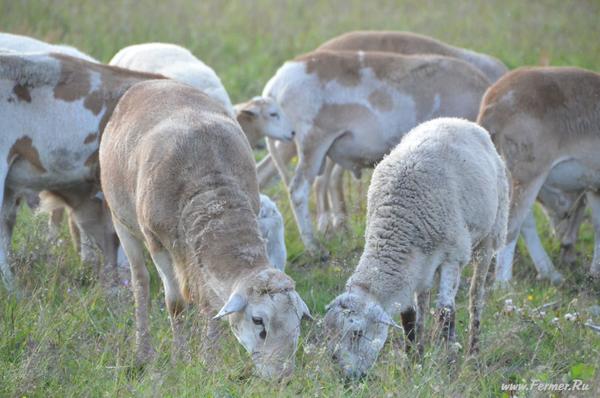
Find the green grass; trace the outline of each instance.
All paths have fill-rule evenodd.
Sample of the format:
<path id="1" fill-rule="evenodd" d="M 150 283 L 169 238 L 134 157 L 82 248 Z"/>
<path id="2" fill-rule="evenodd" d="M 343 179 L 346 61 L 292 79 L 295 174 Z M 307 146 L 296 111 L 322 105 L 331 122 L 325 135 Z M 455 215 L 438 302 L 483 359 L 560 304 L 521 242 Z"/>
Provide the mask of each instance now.
<path id="1" fill-rule="evenodd" d="M 519 255 L 515 269 L 515 284 L 507 290 L 489 292 L 482 328 L 482 354 L 475 360 L 447 367 L 447 352 L 430 343 L 422 363 L 407 359 L 399 348 L 401 337 L 394 331 L 370 376 L 361 383 L 344 384 L 319 343 L 320 323 L 304 326 L 294 377 L 286 384 L 271 384 L 251 376 L 248 357 L 229 332 L 225 337 L 221 360 L 207 366 L 196 355 L 190 363 L 170 361 L 171 336 L 158 277 L 153 271 L 151 320 L 153 343 L 160 355 L 143 373 L 133 371 L 133 304 L 125 288 L 118 296 L 107 298 L 79 262 L 64 230 L 61 243 L 49 244 L 45 220 L 23 209 L 15 232 L 12 260 L 26 298 L 17 303 L 0 288 L 0 397 L 93 396 L 329 396 L 501 396 L 501 383 L 541 381 L 559 383 L 582 377 L 593 389 L 575 396 L 600 396 L 600 336 L 582 325 L 589 318 L 600 324 L 600 317 L 587 313 L 588 307 L 599 304 L 600 288 L 585 277 L 593 250 L 593 232 L 588 222 L 582 228 L 578 265 L 564 270 L 567 281 L 560 288 L 535 280 L 535 270 L 526 254 Z M 353 29 L 384 29 L 411 30 L 497 56 L 512 68 L 549 59 L 551 65 L 573 65 L 600 70 L 600 1 L 543 1 L 493 0 L 484 2 L 317 0 L 195 1 L 30 1 L 0 0 L 0 29 L 30 35 L 46 40 L 71 44 L 104 61 L 128 44 L 159 40 L 183 44 L 217 71 L 235 103 L 260 93 L 265 83 L 283 61 L 313 48 L 334 35 Z M 326 264 L 304 255 L 285 193 L 280 185 L 267 190 L 284 212 L 289 259 L 287 270 L 296 281 L 298 290 L 318 319 L 323 315 L 325 305 L 341 291 L 361 252 L 367 182 L 358 183 L 348 180 L 352 217 L 350 232 L 323 241 L 332 255 Z M 460 343 L 466 347 L 467 304 L 466 289 L 461 288 L 458 298 L 457 331 Z M 559 246 L 541 221 L 544 244 L 557 262 Z M 505 300 L 511 298 L 520 311 L 506 314 L 503 310 Z M 541 317 L 534 309 L 553 301 L 559 302 Z M 579 321 L 565 321 L 565 313 L 579 312 Z"/>

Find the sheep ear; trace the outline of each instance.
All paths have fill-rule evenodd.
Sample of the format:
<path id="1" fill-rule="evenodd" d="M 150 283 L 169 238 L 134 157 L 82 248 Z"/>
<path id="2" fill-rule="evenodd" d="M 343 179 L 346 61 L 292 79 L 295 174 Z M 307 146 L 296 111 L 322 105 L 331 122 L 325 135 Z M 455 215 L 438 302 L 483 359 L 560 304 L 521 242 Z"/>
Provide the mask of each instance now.
<path id="1" fill-rule="evenodd" d="M 402 326 L 398 325 L 386 312 L 382 312 L 378 319 L 377 320 L 378 323 L 380 323 L 399 329 L 403 329 Z"/>
<path id="2" fill-rule="evenodd" d="M 239 113 L 250 117 L 257 117 L 258 115 L 258 114 L 255 110 L 249 109 L 242 109 Z"/>
<path id="3" fill-rule="evenodd" d="M 300 296 L 296 293 L 295 295 L 296 297 L 295 298 L 299 312 L 300 313 L 302 314 L 301 319 L 302 320 L 314 321 L 314 319 L 310 313 L 310 311 L 305 303 Z"/>
<path id="4" fill-rule="evenodd" d="M 300 298 L 299 299 L 302 310 L 302 320 L 314 321 L 314 319 L 311 314 L 305 302 Z"/>
<path id="5" fill-rule="evenodd" d="M 238 293 L 232 294 L 227 302 L 219 312 L 213 319 L 217 320 L 229 314 L 242 311 L 247 305 L 247 299 Z"/>

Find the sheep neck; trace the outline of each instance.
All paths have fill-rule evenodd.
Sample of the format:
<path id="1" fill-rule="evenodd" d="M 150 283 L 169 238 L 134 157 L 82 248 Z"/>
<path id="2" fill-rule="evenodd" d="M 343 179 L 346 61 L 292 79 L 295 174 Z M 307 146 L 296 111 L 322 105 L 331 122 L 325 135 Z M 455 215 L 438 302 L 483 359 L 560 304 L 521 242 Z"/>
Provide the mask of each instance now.
<path id="1" fill-rule="evenodd" d="M 265 245 L 260 235 L 255 213 L 246 195 L 240 195 L 236 187 L 221 187 L 195 194 L 182 211 L 182 228 L 190 254 L 193 272 L 198 276 L 197 286 L 207 285 L 222 299 L 226 299 L 235 287 L 249 277 L 269 267 Z"/>

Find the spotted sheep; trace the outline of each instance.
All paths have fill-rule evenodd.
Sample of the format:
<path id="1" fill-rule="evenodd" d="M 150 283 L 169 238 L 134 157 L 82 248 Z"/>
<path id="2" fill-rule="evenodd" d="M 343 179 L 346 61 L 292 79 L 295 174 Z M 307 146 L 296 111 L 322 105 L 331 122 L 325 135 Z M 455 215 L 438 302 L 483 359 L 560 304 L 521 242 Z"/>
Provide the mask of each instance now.
<path id="1" fill-rule="evenodd" d="M 421 343 L 425 315 L 428 309 L 423 300 L 433 285 L 435 273 L 439 270 L 439 291 L 437 313 L 442 337 L 451 342 L 455 341 L 455 301 L 462 269 L 473 260 L 474 268 L 470 291 L 469 353 L 477 353 L 480 321 L 484 302 L 484 285 L 492 257 L 505 243 L 509 201 L 509 190 L 505 165 L 495 149 L 487 132 L 473 122 L 451 118 L 439 118 L 421 124 L 408 133 L 396 148 L 376 166 L 369 186 L 364 249 L 356 269 L 346 283 L 346 290 L 329 304 L 324 321 L 328 344 L 335 360 L 347 377 L 361 377 L 371 368 L 386 340 L 389 326 L 397 326 L 392 317 L 400 312 L 405 333 L 408 341 Z"/>
<path id="2" fill-rule="evenodd" d="M 506 248 L 500 253 L 496 273 L 496 280 L 504 283 L 512 278 L 512 258 L 518 235 L 540 190 L 548 183 L 556 189 L 577 196 L 585 193 L 587 201 L 592 210 L 592 217 L 595 230 L 595 247 L 590 273 L 595 276 L 600 275 L 600 180 L 600 159 L 597 155 L 600 145 L 600 73 L 569 67 L 531 67 L 518 69 L 506 75 L 488 89 L 482 101 L 478 122 L 489 131 L 499 152 L 505 160 L 511 174 L 513 190 Z M 541 275 L 556 281 L 562 277 L 554 268 L 546 254 L 547 261 L 536 264 Z M 571 198 L 570 203 L 579 204 Z"/>
<path id="3" fill-rule="evenodd" d="M 69 229 L 76 250 L 79 254 L 83 263 L 96 269 L 96 275 L 100 276 L 105 282 L 115 282 L 112 275 L 102 272 L 97 268 L 100 262 L 98 251 L 103 255 L 107 270 L 114 264 L 114 259 L 116 254 L 118 269 L 123 273 L 130 268 L 123 256 L 113 229 L 111 220 L 97 187 L 92 184 L 88 184 L 64 193 L 45 191 L 38 192 L 32 191 L 25 193 L 27 202 L 35 205 L 36 213 L 49 213 L 48 229 L 50 241 L 58 239 L 61 224 L 66 210 Z M 99 62 L 92 57 L 71 46 L 50 44 L 30 37 L 6 33 L 0 33 L 0 51 L 10 51 L 20 53 L 32 52 L 64 54 L 91 62 Z M 86 145 L 96 138 L 90 134 L 82 144 Z M 10 216 L 15 223 L 16 214 Z M 74 206 L 78 208 L 76 212 Z"/>
<path id="4" fill-rule="evenodd" d="M 141 82 L 132 87 L 121 99 L 106 129 L 100 147 L 101 180 L 118 235 L 132 267 L 132 281 L 135 301 L 137 358 L 142 364 L 153 356 L 148 322 L 149 278 L 142 249 L 147 248 L 162 280 L 176 347 L 187 351 L 182 322 L 186 304 L 192 302 L 198 304 L 203 314 L 213 317 L 209 326 L 209 340 L 220 327 L 219 318 L 228 319 L 235 337 L 251 355 L 260 375 L 267 378 L 277 378 L 291 374 L 302 318 L 310 317 L 309 310 L 296 291 L 292 279 L 270 264 L 258 226 L 259 196 L 253 156 L 248 142 L 235 119 L 229 116 L 225 108 L 199 91 L 173 80 Z"/>
<path id="5" fill-rule="evenodd" d="M 430 37 L 409 32 L 393 31 L 352 31 L 333 38 L 318 47 L 316 51 L 374 51 L 408 55 L 423 54 L 429 54 L 445 56 L 462 60 L 482 72 L 492 84 L 509 70 L 500 60 L 492 56 L 467 49 L 453 46 Z M 317 198 L 317 229 L 322 232 L 338 230 L 345 226 L 347 217 L 343 191 L 343 169 L 339 165 L 332 163 L 328 160 L 322 175 L 317 178 L 314 187 Z M 266 139 L 271 152 L 276 155 L 280 164 L 289 163 L 290 159 L 297 154 L 294 145 Z M 259 181 L 262 188 L 277 172 L 269 155 L 258 165 Z M 289 184 L 290 177 L 288 173 L 284 177 L 285 184 Z"/>
<path id="6" fill-rule="evenodd" d="M 302 241 L 309 250 L 316 250 L 308 208 L 310 186 L 324 166 L 326 157 L 360 177 L 361 168 L 373 166 L 398 143 L 404 134 L 422 121 L 441 116 L 454 116 L 475 120 L 480 100 L 489 83 L 482 73 L 462 61 L 446 57 L 426 55 L 409 56 L 372 52 L 342 52 L 321 51 L 306 54 L 284 64 L 267 84 L 262 95 L 277 102 L 291 122 L 296 133 L 295 142 L 299 155 L 299 161 L 289 187 L 293 211 L 301 233 Z M 283 177 L 286 165 L 274 156 L 275 162 Z"/>
<path id="7" fill-rule="evenodd" d="M 126 90 L 136 82 L 160 76 L 124 70 L 55 53 L 0 53 L 0 128 L 3 132 L 0 142 L 0 159 L 5 159 L 0 164 L 0 188 L 3 192 L 0 229 L 0 268 L 5 286 L 11 291 L 15 291 L 14 278 L 7 259 L 16 212 L 16 199 L 25 192 L 46 190 L 68 198 L 81 190 L 93 195 L 98 183 L 98 156 L 99 140 L 117 102 Z"/>

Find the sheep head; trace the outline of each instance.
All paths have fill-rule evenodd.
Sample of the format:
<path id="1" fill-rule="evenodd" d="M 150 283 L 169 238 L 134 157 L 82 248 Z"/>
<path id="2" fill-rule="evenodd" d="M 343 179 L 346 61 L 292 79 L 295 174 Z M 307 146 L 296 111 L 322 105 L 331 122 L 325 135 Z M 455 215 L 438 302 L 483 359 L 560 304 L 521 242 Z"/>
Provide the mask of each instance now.
<path id="1" fill-rule="evenodd" d="M 295 290 L 293 280 L 277 269 L 265 269 L 243 280 L 236 288 L 223 307 L 215 317 L 217 319 L 227 316 L 233 332 L 237 339 L 251 355 L 260 376 L 269 379 L 274 379 L 286 377 L 293 371 L 301 320 L 312 317 L 306 305 Z"/>

